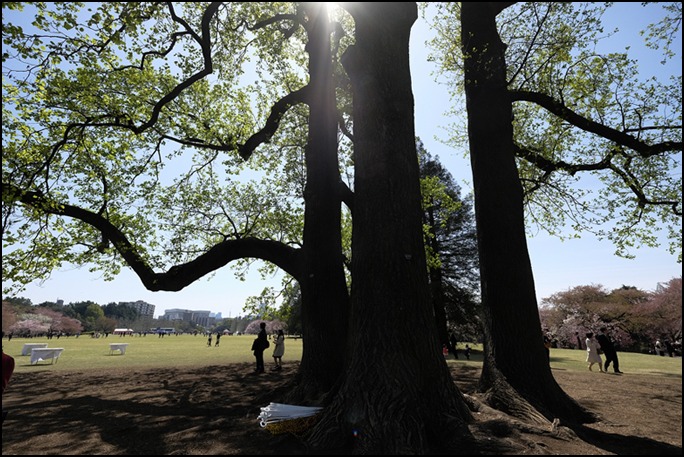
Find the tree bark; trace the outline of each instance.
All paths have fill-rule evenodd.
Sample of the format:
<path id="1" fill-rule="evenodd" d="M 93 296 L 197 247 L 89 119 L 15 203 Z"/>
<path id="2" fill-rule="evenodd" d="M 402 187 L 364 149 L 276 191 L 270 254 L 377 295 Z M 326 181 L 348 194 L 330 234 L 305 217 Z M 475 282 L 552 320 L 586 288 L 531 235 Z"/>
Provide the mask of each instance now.
<path id="1" fill-rule="evenodd" d="M 533 275 L 526 242 L 523 207 L 523 193 L 514 157 L 511 101 L 507 95 L 505 49 L 496 27 L 496 15 L 501 9 L 501 3 L 466 3 L 462 4 L 461 22 L 465 72 L 465 87 L 471 162 L 472 166 L 481 278 L 481 289 L 485 329 L 483 370 L 479 387 L 487 392 L 490 405 L 515 416 L 541 422 L 558 418 L 570 421 L 588 421 L 593 418 L 562 390 L 553 377 L 545 351 L 535 292 Z"/>
<path id="2" fill-rule="evenodd" d="M 341 231 L 341 199 L 338 192 L 340 176 L 338 168 L 337 117 L 335 90 L 333 79 L 329 18 L 324 4 L 305 4 L 308 21 L 306 25 L 308 36 L 307 50 L 309 57 L 310 90 L 307 101 L 310 111 L 308 142 L 305 153 L 307 176 L 305 191 L 305 221 L 303 237 L 303 253 L 305 273 L 300 280 L 302 299 L 303 353 L 297 380 L 298 388 L 290 394 L 290 399 L 313 399 L 328 392 L 341 376 L 344 364 L 349 306 L 349 296 L 343 266 Z"/>
<path id="3" fill-rule="evenodd" d="M 466 424 L 470 417 L 465 401 L 452 380 L 438 344 L 436 325 L 429 298 L 425 255 L 422 232 L 422 215 L 408 50 L 410 29 L 417 16 L 416 3 L 357 3 L 345 5 L 356 21 L 356 42 L 344 56 L 343 62 L 352 82 L 354 106 L 355 196 L 352 270 L 353 274 L 348 360 L 339 389 L 332 398 L 308 440 L 312 448 L 323 450 L 343 449 L 360 454 L 407 454 L 424 453 L 433 445 L 445 446 L 444 439 L 464 443 L 470 437 Z"/>

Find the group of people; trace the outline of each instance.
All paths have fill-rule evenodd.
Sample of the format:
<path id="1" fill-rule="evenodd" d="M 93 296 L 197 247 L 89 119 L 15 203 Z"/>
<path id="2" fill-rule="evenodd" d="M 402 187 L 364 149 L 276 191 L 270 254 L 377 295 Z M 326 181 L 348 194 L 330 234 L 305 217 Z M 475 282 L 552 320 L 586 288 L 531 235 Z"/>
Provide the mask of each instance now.
<path id="1" fill-rule="evenodd" d="M 675 357 L 675 351 L 674 347 L 670 341 L 666 339 L 661 343 L 660 339 L 658 338 L 655 343 L 654 347 L 656 356 L 657 355 L 663 356 L 668 355 L 671 357 Z"/>
<path id="2" fill-rule="evenodd" d="M 256 361 L 255 373 L 259 374 L 265 371 L 264 361 L 263 357 L 264 351 L 270 347 L 266 331 L 266 322 L 260 322 L 260 330 L 251 348 L 254 354 Z M 272 356 L 275 364 L 273 370 L 278 371 L 282 369 L 282 358 L 285 349 L 284 346 L 285 338 L 283 330 L 280 328 L 274 338 L 274 350 Z"/>
<path id="3" fill-rule="evenodd" d="M 622 374 L 619 368 L 619 363 L 615 347 L 610 337 L 608 336 L 606 327 L 601 327 L 599 333 L 595 338 L 593 332 L 586 333 L 586 337 L 585 344 L 586 344 L 588 369 L 591 371 L 594 364 L 598 364 L 600 372 L 606 372 L 612 363 L 614 372 L 618 374 Z M 602 360 L 601 351 L 605 356 L 605 362 Z"/>

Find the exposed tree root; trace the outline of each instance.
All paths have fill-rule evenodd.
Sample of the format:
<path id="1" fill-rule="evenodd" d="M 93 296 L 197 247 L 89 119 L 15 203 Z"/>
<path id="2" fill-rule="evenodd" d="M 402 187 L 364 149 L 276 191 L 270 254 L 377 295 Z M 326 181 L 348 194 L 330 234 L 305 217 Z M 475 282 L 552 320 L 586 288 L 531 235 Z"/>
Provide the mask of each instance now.
<path id="1" fill-rule="evenodd" d="M 548 448 L 546 443 L 550 440 L 558 440 L 570 443 L 576 443 L 581 440 L 572 429 L 562 425 L 559 419 L 552 420 L 540 419 L 539 413 L 527 416 L 525 421 L 485 404 L 486 399 L 482 400 L 473 395 L 464 395 L 466 402 L 473 413 L 474 422 L 470 424 L 470 431 L 476 443 L 476 453 L 483 454 L 548 454 Z M 522 409 L 519 404 L 514 410 L 518 414 L 523 411 L 534 410 L 531 406 Z M 484 397 L 491 398 L 491 394 Z"/>

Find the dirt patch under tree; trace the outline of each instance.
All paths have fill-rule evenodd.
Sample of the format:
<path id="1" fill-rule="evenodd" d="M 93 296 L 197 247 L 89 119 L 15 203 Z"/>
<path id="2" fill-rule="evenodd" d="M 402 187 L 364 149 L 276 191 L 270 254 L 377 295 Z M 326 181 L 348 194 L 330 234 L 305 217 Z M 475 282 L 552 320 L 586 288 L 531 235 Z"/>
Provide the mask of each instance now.
<path id="1" fill-rule="evenodd" d="M 306 447 L 292 435 L 273 435 L 258 425 L 257 417 L 261 408 L 278 399 L 288 380 L 296 371 L 297 363 L 285 363 L 283 371 L 254 375 L 251 364 L 176 369 L 172 368 L 81 373 L 52 372 L 16 373 L 3 397 L 3 410 L 10 412 L 2 427 L 2 455 L 36 454 L 65 455 L 127 455 L 308 454 Z M 581 404 L 602 417 L 599 422 L 571 430 L 562 427 L 546 431 L 532 430 L 495 411 L 474 413 L 475 421 L 471 428 L 477 438 L 488 443 L 482 447 L 482 454 L 651 455 L 682 455 L 682 381 L 680 376 L 638 375 L 554 370 L 554 376 L 563 389 Z M 462 392 L 475 398 L 479 369 L 452 363 L 452 374 Z"/>

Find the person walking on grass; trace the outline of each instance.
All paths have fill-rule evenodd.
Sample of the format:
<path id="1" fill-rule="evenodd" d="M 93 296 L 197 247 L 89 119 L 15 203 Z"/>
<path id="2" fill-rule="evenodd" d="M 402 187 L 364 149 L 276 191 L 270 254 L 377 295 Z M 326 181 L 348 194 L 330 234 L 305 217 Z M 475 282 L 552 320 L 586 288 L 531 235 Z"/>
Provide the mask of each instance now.
<path id="1" fill-rule="evenodd" d="M 597 340 L 606 358 L 604 366 L 604 371 L 608 371 L 608 368 L 612 362 L 613 365 L 613 369 L 616 374 L 622 374 L 619 368 L 619 363 L 616 350 L 614 345 L 612 341 L 608 335 L 606 327 L 601 327 L 599 335 L 597 336 Z"/>
<path id="2" fill-rule="evenodd" d="M 588 332 L 590 333 L 586 333 L 586 338 L 585 343 L 587 352 L 587 356 L 586 360 L 588 364 L 589 371 L 593 371 L 592 368 L 593 364 L 598 364 L 599 370 L 603 373 L 603 361 L 598 351 L 599 347 L 598 342 L 594 338 L 593 332 Z"/>

